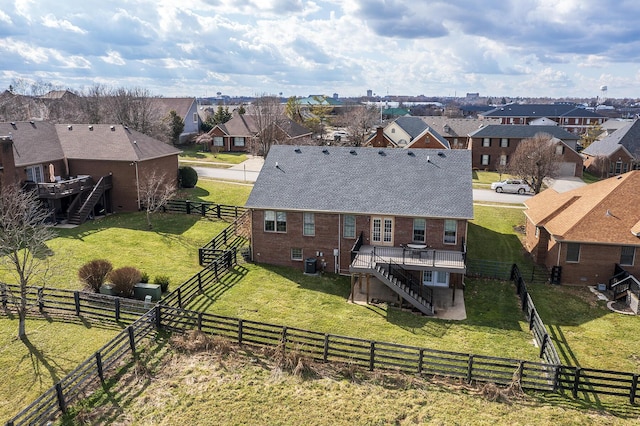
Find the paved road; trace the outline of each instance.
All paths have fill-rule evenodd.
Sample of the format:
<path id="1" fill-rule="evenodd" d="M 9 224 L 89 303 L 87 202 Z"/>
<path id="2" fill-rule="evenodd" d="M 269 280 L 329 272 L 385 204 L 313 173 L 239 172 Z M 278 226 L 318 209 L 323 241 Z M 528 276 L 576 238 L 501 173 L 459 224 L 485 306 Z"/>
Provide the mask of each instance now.
<path id="1" fill-rule="evenodd" d="M 474 201 L 480 201 L 501 203 L 516 204 L 522 204 L 532 196 L 529 194 L 522 194 L 498 193 L 492 190 L 480 189 L 473 189 L 473 197 Z"/>
<path id="2" fill-rule="evenodd" d="M 208 178 L 246 182 L 255 182 L 260 172 L 251 170 L 246 170 L 238 168 L 217 168 L 201 167 L 195 166 L 194 169 L 198 174 L 199 177 Z"/>

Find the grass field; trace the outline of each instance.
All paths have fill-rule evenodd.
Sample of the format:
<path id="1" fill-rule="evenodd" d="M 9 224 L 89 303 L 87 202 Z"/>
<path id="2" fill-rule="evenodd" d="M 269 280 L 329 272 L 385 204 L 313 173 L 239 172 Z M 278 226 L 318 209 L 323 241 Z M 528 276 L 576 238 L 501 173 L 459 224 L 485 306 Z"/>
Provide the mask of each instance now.
<path id="1" fill-rule="evenodd" d="M 115 336 L 121 330 L 117 326 L 85 325 L 79 322 L 73 323 L 52 322 L 44 320 L 28 319 L 26 323 L 27 340 L 23 342 L 17 338 L 18 320 L 1 315 L 0 320 L 0 369 L 2 373 L 0 383 L 0 420 L 2 424 L 41 394 Z"/>
<path id="2" fill-rule="evenodd" d="M 249 184 L 221 182 L 212 180 L 200 179 L 195 189 L 184 189 L 180 191 L 179 198 L 188 199 L 194 201 L 201 201 L 238 206 L 244 206 L 254 185 Z"/>
<path id="3" fill-rule="evenodd" d="M 74 413 L 87 424 L 150 424 L 159 425 L 192 424 L 225 425 L 229 424 L 308 425 L 411 425 L 636 425 L 640 417 L 640 409 L 620 404 L 586 404 L 562 395 L 524 395 L 518 392 L 500 391 L 492 385 L 469 386 L 458 381 L 425 380 L 419 376 L 377 372 L 372 373 L 346 365 L 315 364 L 291 355 L 283 358 L 276 355 L 222 344 L 209 352 L 184 353 L 176 351 L 173 345 L 161 340 L 144 356 L 123 374 L 118 385 L 96 393 L 88 400 L 73 409 Z M 69 419 L 63 425 L 79 424 Z"/>

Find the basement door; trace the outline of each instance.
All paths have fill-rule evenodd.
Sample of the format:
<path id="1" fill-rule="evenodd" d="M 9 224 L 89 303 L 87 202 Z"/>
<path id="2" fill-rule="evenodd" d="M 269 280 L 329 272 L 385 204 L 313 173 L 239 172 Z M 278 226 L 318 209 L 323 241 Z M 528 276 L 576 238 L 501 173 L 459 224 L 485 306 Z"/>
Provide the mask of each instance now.
<path id="1" fill-rule="evenodd" d="M 371 233 L 371 240 L 372 244 L 377 245 L 393 246 L 393 235 L 394 221 L 393 217 L 372 217 L 371 226 L 372 226 Z"/>

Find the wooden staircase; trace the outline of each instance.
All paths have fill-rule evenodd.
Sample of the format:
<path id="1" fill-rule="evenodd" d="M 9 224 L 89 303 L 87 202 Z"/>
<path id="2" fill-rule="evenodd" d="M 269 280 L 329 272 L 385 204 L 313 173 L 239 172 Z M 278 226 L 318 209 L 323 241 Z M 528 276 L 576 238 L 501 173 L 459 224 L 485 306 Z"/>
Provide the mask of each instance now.
<path id="1" fill-rule="evenodd" d="M 386 262 L 381 259 L 376 261 L 373 271 L 374 275 L 382 282 L 425 315 L 434 316 L 433 299 L 433 290 L 414 279 L 401 265 L 391 262 Z"/>
<path id="2" fill-rule="evenodd" d="M 79 194 L 70 206 L 67 213 L 68 215 L 68 224 L 79 225 L 85 222 L 96 205 L 107 190 L 112 188 L 112 181 L 111 176 L 103 176 L 94 187 L 90 191 L 86 191 Z"/>

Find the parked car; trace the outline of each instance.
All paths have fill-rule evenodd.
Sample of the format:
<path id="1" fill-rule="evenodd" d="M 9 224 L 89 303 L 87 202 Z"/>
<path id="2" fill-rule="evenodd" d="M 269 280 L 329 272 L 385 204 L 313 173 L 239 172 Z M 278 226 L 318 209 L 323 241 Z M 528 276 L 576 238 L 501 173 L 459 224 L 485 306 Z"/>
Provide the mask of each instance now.
<path id="1" fill-rule="evenodd" d="M 335 141 L 340 141 L 343 139 L 347 139 L 348 137 L 348 133 L 345 131 L 338 130 L 333 132 L 333 137 Z"/>
<path id="2" fill-rule="evenodd" d="M 532 192 L 532 188 L 524 182 L 520 180 L 511 179 L 507 179 L 499 182 L 495 182 L 491 184 L 491 189 L 499 193 L 504 192 L 516 193 L 521 194 Z"/>

